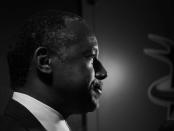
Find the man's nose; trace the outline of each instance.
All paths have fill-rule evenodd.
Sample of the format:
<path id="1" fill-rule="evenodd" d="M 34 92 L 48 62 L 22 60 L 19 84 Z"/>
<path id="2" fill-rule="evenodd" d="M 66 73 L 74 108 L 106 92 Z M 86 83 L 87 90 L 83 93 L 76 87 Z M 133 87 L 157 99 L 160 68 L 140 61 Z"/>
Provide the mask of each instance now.
<path id="1" fill-rule="evenodd" d="M 95 77 L 100 80 L 102 80 L 106 78 L 107 76 L 107 72 L 105 68 L 104 68 L 102 64 L 98 59 L 94 59 L 93 65 L 95 72 Z"/>

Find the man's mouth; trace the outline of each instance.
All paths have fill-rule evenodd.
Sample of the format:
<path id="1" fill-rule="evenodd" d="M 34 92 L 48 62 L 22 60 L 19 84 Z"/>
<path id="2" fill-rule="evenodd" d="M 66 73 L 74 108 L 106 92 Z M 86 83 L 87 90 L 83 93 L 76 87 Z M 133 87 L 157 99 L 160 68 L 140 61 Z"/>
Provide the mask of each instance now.
<path id="1" fill-rule="evenodd" d="M 103 83 L 100 81 L 94 81 L 92 84 L 91 90 L 95 92 L 97 95 L 101 95 L 102 93 L 102 87 Z"/>

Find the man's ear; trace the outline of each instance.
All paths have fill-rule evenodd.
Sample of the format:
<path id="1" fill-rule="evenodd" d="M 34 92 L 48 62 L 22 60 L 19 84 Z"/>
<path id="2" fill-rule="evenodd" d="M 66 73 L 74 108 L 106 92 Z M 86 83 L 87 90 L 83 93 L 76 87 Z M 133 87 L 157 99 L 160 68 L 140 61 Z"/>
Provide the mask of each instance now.
<path id="1" fill-rule="evenodd" d="M 37 69 L 44 73 L 49 74 L 52 72 L 51 63 L 51 57 L 49 55 L 48 49 L 45 47 L 38 47 L 35 51 L 34 55 L 34 59 L 36 66 Z"/>

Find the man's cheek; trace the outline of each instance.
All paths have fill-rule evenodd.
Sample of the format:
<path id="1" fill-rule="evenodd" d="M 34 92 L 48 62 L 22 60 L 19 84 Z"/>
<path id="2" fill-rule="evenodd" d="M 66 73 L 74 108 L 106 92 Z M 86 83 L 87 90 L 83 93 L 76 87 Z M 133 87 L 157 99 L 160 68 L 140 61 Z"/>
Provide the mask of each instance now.
<path id="1" fill-rule="evenodd" d="M 95 74 L 94 69 L 92 65 L 91 65 L 89 66 L 88 66 L 86 70 L 87 72 L 87 77 L 92 80 L 94 80 L 95 76 Z"/>

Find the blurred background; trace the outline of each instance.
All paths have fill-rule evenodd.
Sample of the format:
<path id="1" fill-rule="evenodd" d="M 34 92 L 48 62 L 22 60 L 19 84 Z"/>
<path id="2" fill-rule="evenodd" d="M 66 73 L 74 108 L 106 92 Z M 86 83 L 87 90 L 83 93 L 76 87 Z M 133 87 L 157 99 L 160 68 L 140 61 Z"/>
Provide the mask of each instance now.
<path id="1" fill-rule="evenodd" d="M 147 39 L 147 34 L 152 33 L 168 37 L 172 39 L 174 38 L 174 23 L 173 19 L 174 13 L 174 3 L 170 0 L 124 0 L 65 0 L 61 1 L 38 2 L 34 1 L 12 2 L 1 3 L 0 8 L 0 104 L 0 113 L 1 115 L 12 93 L 9 87 L 9 79 L 8 68 L 5 55 L 9 43 L 15 42 L 15 35 L 18 30 L 18 28 L 23 22 L 27 18 L 36 12 L 48 9 L 57 9 L 74 12 L 84 17 L 94 31 L 99 41 L 100 53 L 100 58 L 108 72 L 108 78 L 104 82 L 104 87 L 103 94 L 100 101 L 100 108 L 92 113 L 88 113 L 86 118 L 82 115 L 74 115 L 69 118 L 68 121 L 73 131 L 105 131 L 109 130 L 114 131 L 157 131 L 161 124 L 165 121 L 167 108 L 153 104 L 148 98 L 147 91 L 152 82 L 168 74 L 169 73 L 169 69 L 167 65 L 159 61 L 147 56 L 143 52 L 143 48 L 161 48 L 160 46 Z"/>

